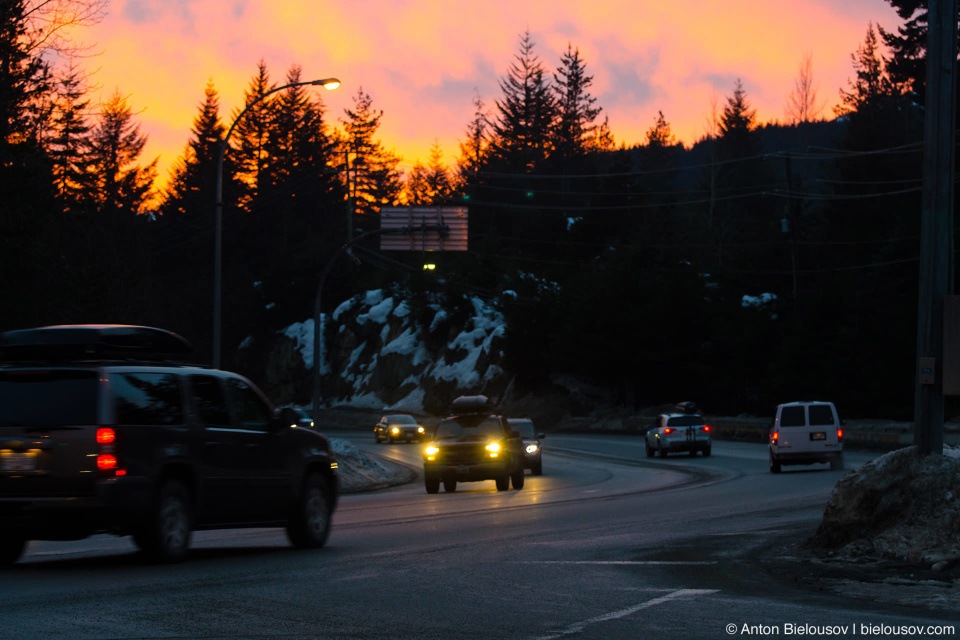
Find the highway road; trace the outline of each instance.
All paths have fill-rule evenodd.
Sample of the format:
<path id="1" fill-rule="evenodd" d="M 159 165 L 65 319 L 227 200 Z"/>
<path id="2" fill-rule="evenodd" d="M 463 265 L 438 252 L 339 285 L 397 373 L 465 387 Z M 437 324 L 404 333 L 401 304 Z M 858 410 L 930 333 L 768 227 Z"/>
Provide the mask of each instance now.
<path id="1" fill-rule="evenodd" d="M 824 570 L 816 564 L 770 562 L 770 554 L 804 540 L 816 527 L 831 488 L 842 475 L 823 465 L 788 467 L 779 476 L 768 473 L 764 445 L 715 441 L 711 457 L 646 458 L 638 436 L 549 435 L 544 442 L 544 476 L 527 476 L 524 489 L 497 493 L 493 481 L 460 484 L 456 492 L 427 495 L 421 481 L 385 490 L 342 496 L 327 547 L 310 552 L 290 548 L 282 531 L 262 529 L 198 533 L 186 562 L 167 566 L 145 565 L 129 539 L 101 535 L 84 541 L 31 543 L 20 563 L 2 574 L 0 585 L 0 638 L 286 638 L 499 638 L 522 639 L 598 638 L 885 637 L 907 626 L 933 627 L 956 625 L 956 615 L 923 608 L 891 606 L 804 587 L 801 578 Z M 349 438 L 366 450 L 419 468 L 419 445 L 374 445 L 371 433 L 329 434 Z M 874 455 L 847 451 L 847 469 L 866 462 Z"/>

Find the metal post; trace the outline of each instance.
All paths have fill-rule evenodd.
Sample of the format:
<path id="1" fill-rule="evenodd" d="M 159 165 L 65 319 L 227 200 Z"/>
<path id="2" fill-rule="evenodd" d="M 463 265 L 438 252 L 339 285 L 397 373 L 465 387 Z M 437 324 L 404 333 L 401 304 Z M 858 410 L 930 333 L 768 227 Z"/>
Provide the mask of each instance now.
<path id="1" fill-rule="evenodd" d="M 915 415 L 914 442 L 923 454 L 942 454 L 944 409 L 943 394 L 944 298 L 953 288 L 953 234 L 955 139 L 955 82 L 957 27 L 957 0 L 929 0 L 926 94 L 924 133 L 923 180 L 921 211 L 921 249 L 919 279 L 917 365 L 915 392 Z M 921 371 L 921 363 L 933 373 L 932 384 L 927 371 Z"/>

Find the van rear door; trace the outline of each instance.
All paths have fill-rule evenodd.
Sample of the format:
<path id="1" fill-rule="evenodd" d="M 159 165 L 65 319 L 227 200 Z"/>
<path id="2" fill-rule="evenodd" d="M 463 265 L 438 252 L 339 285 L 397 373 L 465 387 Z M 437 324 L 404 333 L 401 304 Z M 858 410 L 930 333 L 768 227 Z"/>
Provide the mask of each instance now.
<path id="1" fill-rule="evenodd" d="M 87 368 L 19 368 L 0 371 L 0 498 L 89 496 L 95 493 L 98 445 L 96 439 L 100 377 L 98 370 Z"/>

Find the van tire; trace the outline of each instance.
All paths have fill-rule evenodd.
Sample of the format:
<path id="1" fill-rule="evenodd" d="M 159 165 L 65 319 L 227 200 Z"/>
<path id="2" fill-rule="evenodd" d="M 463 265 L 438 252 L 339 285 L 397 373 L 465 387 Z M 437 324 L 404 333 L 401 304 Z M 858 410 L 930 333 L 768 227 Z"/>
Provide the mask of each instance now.
<path id="1" fill-rule="evenodd" d="M 771 473 L 777 474 L 781 473 L 781 463 L 775 459 L 774 455 L 771 452 L 769 455 L 769 466 Z"/>

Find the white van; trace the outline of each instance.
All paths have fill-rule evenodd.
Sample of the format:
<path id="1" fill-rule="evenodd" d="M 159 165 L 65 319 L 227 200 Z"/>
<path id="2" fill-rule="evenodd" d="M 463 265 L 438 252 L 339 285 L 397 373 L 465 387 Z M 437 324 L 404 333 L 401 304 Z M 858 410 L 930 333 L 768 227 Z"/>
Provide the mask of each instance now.
<path id="1" fill-rule="evenodd" d="M 771 473 L 780 473 L 782 465 L 825 463 L 829 462 L 832 470 L 842 470 L 844 465 L 843 460 L 843 442 L 842 423 L 833 402 L 810 401 L 806 402 L 793 402 L 777 405 L 774 421 L 770 427 L 769 442 L 769 465 Z"/>

